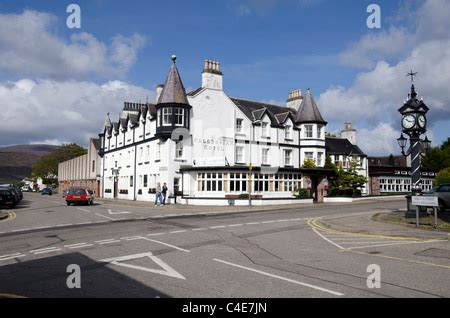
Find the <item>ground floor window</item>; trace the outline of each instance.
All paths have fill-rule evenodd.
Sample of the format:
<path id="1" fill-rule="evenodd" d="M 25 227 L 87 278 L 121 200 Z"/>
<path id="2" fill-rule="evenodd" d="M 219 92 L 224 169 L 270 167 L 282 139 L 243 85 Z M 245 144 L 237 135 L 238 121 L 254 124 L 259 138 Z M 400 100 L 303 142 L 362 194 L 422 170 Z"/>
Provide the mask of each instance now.
<path id="1" fill-rule="evenodd" d="M 219 192 L 223 191 L 223 174 L 221 173 L 199 173 L 197 176 L 198 187 L 198 191 L 203 192 Z"/>

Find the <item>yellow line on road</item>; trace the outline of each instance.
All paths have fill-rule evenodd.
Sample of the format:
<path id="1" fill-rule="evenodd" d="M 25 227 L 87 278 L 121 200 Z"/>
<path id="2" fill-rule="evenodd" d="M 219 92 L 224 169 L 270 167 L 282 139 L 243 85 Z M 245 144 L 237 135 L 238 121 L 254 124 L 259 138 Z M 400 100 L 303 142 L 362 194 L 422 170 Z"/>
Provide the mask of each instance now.
<path id="1" fill-rule="evenodd" d="M 0 223 L 8 221 L 10 221 L 16 218 L 16 213 L 14 212 L 8 212 L 7 215 L 8 215 L 5 219 L 1 220 L 0 219 Z"/>
<path id="2" fill-rule="evenodd" d="M 311 227 L 325 232 L 332 233 L 344 234 L 348 236 L 364 237 L 375 238 L 382 238 L 394 240 L 405 241 L 435 241 L 438 239 L 432 239 L 416 237 L 408 237 L 392 236 L 378 235 L 376 234 L 358 233 L 341 231 L 324 227 L 318 224 L 316 222 L 322 218 L 312 218 L 307 221 L 307 224 Z"/>

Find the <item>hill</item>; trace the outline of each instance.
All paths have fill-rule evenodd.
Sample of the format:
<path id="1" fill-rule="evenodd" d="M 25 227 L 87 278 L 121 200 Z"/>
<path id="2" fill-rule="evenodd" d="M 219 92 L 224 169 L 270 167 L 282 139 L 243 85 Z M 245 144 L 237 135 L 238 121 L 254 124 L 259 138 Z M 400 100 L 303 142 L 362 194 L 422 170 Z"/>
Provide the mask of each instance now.
<path id="1" fill-rule="evenodd" d="M 22 180 L 24 178 L 30 176 L 33 164 L 41 157 L 57 149 L 58 146 L 39 144 L 35 145 L 19 145 L 4 147 L 0 148 L 0 183 L 11 183 Z"/>

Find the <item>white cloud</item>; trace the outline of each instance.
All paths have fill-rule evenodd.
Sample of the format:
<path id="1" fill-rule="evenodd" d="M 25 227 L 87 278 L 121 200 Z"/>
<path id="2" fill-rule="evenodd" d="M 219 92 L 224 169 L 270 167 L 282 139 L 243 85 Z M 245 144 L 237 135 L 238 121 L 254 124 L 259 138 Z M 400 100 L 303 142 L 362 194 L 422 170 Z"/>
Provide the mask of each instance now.
<path id="1" fill-rule="evenodd" d="M 362 148 L 366 147 L 369 154 L 383 155 L 391 152 L 398 153 L 398 148 L 393 148 L 400 133 L 400 116 L 397 111 L 402 105 L 409 91 L 409 83 L 405 75 L 411 69 L 420 73 L 416 79 L 416 87 L 419 97 L 423 96 L 425 103 L 431 108 L 428 114 L 429 124 L 429 133 L 442 139 L 449 131 L 444 124 L 450 120 L 450 33 L 445 34 L 442 30 L 450 30 L 450 2 L 438 0 L 427 0 L 413 16 L 421 15 L 421 21 L 415 29 L 415 33 L 409 35 L 394 28 L 376 38 L 372 44 L 368 40 L 371 36 L 365 36 L 353 46 L 354 54 L 352 58 L 361 65 L 365 63 L 376 63 L 368 71 L 360 73 L 350 87 L 330 87 L 327 91 L 320 95 L 318 102 L 325 118 L 333 121 L 328 129 L 339 129 L 343 122 L 352 121 L 355 125 L 366 128 L 361 130 L 358 145 Z M 386 62 L 396 51 L 384 46 L 394 45 L 397 40 L 401 43 L 406 40 L 414 39 L 413 46 L 409 51 L 401 52 L 403 56 L 393 63 Z M 378 134 L 382 135 L 383 143 L 377 138 Z M 425 36 L 426 30 L 430 30 L 430 37 Z M 443 140 L 435 140 L 436 145 Z M 448 8 L 445 13 L 441 11 Z"/>
<path id="2" fill-rule="evenodd" d="M 145 38 L 139 34 L 135 34 L 128 38 L 117 34 L 109 45 L 100 41 L 93 35 L 85 32 L 75 33 L 68 39 L 63 38 L 53 31 L 57 21 L 56 17 L 52 14 L 29 10 L 25 10 L 22 14 L 0 14 L 0 69 L 19 76 L 63 78 L 84 78 L 92 75 L 106 78 L 111 77 L 122 77 L 135 63 L 138 53 L 145 44 Z"/>
<path id="3" fill-rule="evenodd" d="M 111 113 L 112 120 L 118 120 L 124 101 L 136 102 L 145 101 L 148 95 L 151 101 L 154 97 L 154 93 L 142 88 L 118 81 L 111 81 L 101 85 L 89 82 L 72 80 L 66 81 L 44 80 L 36 81 L 28 79 L 24 79 L 16 82 L 0 83 L 0 104 L 2 108 L 0 115 L 0 145 L 24 144 L 33 143 L 45 143 L 58 144 L 66 142 L 75 142 L 85 145 L 90 137 L 96 137 L 101 129 L 107 112 Z"/>

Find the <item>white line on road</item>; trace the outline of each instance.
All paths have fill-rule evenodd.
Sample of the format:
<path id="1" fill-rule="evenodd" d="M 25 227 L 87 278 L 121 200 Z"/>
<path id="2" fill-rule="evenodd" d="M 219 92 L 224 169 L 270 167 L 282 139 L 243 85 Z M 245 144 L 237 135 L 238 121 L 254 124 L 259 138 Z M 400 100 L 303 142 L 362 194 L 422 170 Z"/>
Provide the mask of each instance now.
<path id="1" fill-rule="evenodd" d="M 62 227 L 67 226 L 71 226 L 74 224 L 60 224 L 62 225 L 57 225 L 54 227 Z"/>
<path id="2" fill-rule="evenodd" d="M 343 247 L 336 243 L 332 241 L 323 235 L 318 231 L 314 228 L 312 228 L 313 231 L 321 237 L 328 242 L 332 244 L 340 249 L 344 249 Z"/>
<path id="3" fill-rule="evenodd" d="M 203 231 L 207 229 L 205 228 L 194 228 L 196 229 L 192 229 L 192 231 Z"/>
<path id="4" fill-rule="evenodd" d="M 223 228 L 227 227 L 223 225 L 222 226 L 218 226 L 208 227 L 211 229 L 216 229 Z"/>
<path id="5" fill-rule="evenodd" d="M 169 232 L 172 234 L 183 233 L 188 231 L 186 230 L 177 230 L 179 231 L 175 231 Z"/>
<path id="6" fill-rule="evenodd" d="M 79 246 L 85 245 L 88 243 L 82 242 L 84 243 L 81 243 L 66 245 L 63 247 L 68 248 Z"/>
<path id="7" fill-rule="evenodd" d="M 277 221 L 262 221 L 264 222 L 260 222 L 263 224 L 275 223 Z"/>
<path id="8" fill-rule="evenodd" d="M 113 238 L 114 239 L 107 239 L 95 241 L 95 243 L 101 243 L 111 241 L 117 240 Z"/>
<path id="9" fill-rule="evenodd" d="M 117 219 L 111 218 L 107 216 L 101 215 L 103 214 L 95 213 L 97 216 L 103 217 L 110 220 L 114 221 L 123 219 L 124 218 L 119 218 Z"/>
<path id="10" fill-rule="evenodd" d="M 287 219 L 282 219 L 280 220 L 275 221 L 277 222 L 288 222 L 291 220 Z"/>
<path id="11" fill-rule="evenodd" d="M 79 210 L 89 213 L 91 213 L 91 211 L 86 209 L 80 208 L 76 208 Z"/>
<path id="12" fill-rule="evenodd" d="M 164 245 L 181 251 L 189 253 L 190 251 L 170 244 L 159 241 L 154 240 L 144 237 L 141 238 L 155 243 L 156 243 Z"/>
<path id="13" fill-rule="evenodd" d="M 84 244 L 86 245 L 81 245 L 77 246 L 69 247 L 69 249 L 76 249 L 80 248 L 89 247 L 93 246 L 93 244 Z"/>
<path id="14" fill-rule="evenodd" d="M 60 248 L 54 248 L 56 249 L 42 251 L 33 253 L 36 255 L 41 254 L 54 252 L 58 251 L 62 251 L 61 250 Z"/>
<path id="15" fill-rule="evenodd" d="M 22 254 L 18 254 L 18 255 L 7 257 L 2 257 L 1 256 L 0 261 L 4 261 L 6 260 L 18 258 L 22 257 L 26 257 L 26 255 Z"/>
<path id="16" fill-rule="evenodd" d="M 164 232 L 159 233 L 147 234 L 147 236 L 158 236 L 167 234 Z"/>
<path id="17" fill-rule="evenodd" d="M 56 247 L 51 247 L 47 248 L 43 248 L 29 251 L 32 253 L 43 251 L 56 249 Z"/>
<path id="18" fill-rule="evenodd" d="M 337 296 L 345 296 L 342 293 L 323 288 L 318 286 L 306 283 L 276 275 L 272 274 L 262 271 L 239 265 L 217 259 L 213 259 L 215 261 L 232 266 L 250 271 L 257 273 L 274 278 L 275 278 L 292 283 L 307 287 L 324 292 Z"/>
<path id="19" fill-rule="evenodd" d="M 21 253 L 15 253 L 13 254 L 8 254 L 0 256 L 0 259 L 7 257 L 15 256 L 23 254 Z"/>
<path id="20" fill-rule="evenodd" d="M 103 242 L 97 244 L 103 245 L 117 243 L 121 242 L 121 240 L 113 240 L 105 242 Z"/>
<path id="21" fill-rule="evenodd" d="M 239 227 L 245 225 L 243 224 L 231 224 L 233 225 L 229 225 L 229 227 Z"/>
<path id="22" fill-rule="evenodd" d="M 251 222 L 247 223 L 244 224 L 248 225 L 257 225 L 261 223 L 259 222 Z"/>
<path id="23" fill-rule="evenodd" d="M 125 237 L 120 239 L 123 240 L 130 241 L 137 240 L 143 239 L 139 236 L 135 236 L 133 237 Z"/>

